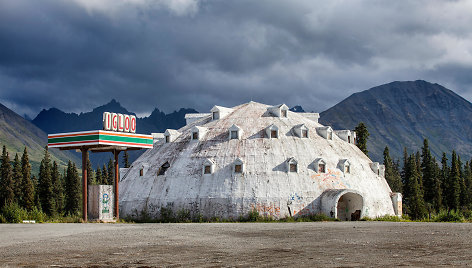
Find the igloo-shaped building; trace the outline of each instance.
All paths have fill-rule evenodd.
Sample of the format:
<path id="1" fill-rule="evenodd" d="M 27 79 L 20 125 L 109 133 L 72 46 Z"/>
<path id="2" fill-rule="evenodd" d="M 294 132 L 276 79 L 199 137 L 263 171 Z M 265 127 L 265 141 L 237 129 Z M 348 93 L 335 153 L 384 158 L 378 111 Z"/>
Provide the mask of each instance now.
<path id="1" fill-rule="evenodd" d="M 319 114 L 313 113 L 293 113 L 286 105 L 268 106 L 254 101 L 231 108 L 216 106 L 208 113 L 186 115 L 187 125 L 178 130 L 168 130 L 163 134 L 154 134 L 154 148 L 148 150 L 133 163 L 129 169 L 122 170 L 120 184 L 120 214 L 125 217 L 138 217 L 144 211 L 151 217 L 160 218 L 162 208 L 176 212 L 184 209 L 194 216 L 229 218 L 236 219 L 254 210 L 263 215 L 279 218 L 322 213 L 341 220 L 354 220 L 366 216 L 401 215 L 401 194 L 392 192 L 380 171 L 379 163 L 374 163 L 356 147 L 354 131 L 335 131 L 318 123 Z"/>

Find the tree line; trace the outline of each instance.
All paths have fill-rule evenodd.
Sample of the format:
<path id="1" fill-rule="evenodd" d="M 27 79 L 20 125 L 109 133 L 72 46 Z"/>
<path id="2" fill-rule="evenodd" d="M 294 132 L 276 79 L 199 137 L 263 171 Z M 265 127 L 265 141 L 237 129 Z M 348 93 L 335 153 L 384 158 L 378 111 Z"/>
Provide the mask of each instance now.
<path id="1" fill-rule="evenodd" d="M 400 169 L 400 160 L 395 161 L 390 157 L 388 145 L 383 152 L 385 169 L 385 177 L 393 192 L 401 192 L 403 196 L 403 212 L 408 215 L 413 219 L 422 219 L 442 211 L 461 213 L 465 216 L 470 217 L 472 212 L 472 160 L 464 163 L 453 149 L 450 161 L 444 151 L 440 163 L 432 156 L 427 139 L 424 139 L 423 146 L 419 152 L 409 154 L 406 148 L 404 148 L 402 167 Z"/>
<path id="2" fill-rule="evenodd" d="M 82 185 L 78 170 L 75 163 L 69 160 L 66 168 L 61 172 L 56 161 L 51 161 L 51 156 L 46 146 L 44 156 L 40 164 L 39 173 L 34 176 L 31 171 L 31 166 L 26 146 L 20 159 L 17 153 L 12 162 L 10 156 L 4 145 L 0 161 L 0 212 L 7 206 L 13 204 L 17 205 L 21 208 L 30 211 L 36 209 L 43 212 L 47 215 L 52 217 L 59 216 L 76 215 L 80 214 L 82 202 L 81 195 L 81 189 Z M 113 184 L 114 178 L 114 167 L 112 158 L 109 160 L 108 164 L 93 170 L 89 158 L 87 164 L 87 181 L 89 185 L 100 184 Z M 124 160 L 124 166 L 129 168 L 128 155 L 125 151 Z"/>

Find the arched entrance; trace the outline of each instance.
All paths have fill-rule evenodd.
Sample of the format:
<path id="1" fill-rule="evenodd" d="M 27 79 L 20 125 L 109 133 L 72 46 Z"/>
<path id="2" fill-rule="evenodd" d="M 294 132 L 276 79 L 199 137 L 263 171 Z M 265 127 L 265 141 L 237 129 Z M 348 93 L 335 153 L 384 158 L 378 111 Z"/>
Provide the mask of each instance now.
<path id="1" fill-rule="evenodd" d="M 336 207 L 336 218 L 343 221 L 352 221 L 361 219 L 361 214 L 363 206 L 363 199 L 361 195 L 357 193 L 351 192 L 347 192 L 340 196 L 337 202 Z"/>

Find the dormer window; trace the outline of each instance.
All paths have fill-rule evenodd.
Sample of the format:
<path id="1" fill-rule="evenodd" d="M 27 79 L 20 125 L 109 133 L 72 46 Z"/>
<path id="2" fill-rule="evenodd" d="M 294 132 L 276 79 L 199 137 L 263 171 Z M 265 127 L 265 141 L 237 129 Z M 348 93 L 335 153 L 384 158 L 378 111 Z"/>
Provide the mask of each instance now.
<path id="1" fill-rule="evenodd" d="M 203 168 L 202 172 L 204 175 L 213 174 L 214 172 L 215 166 L 215 162 L 214 164 L 213 160 L 206 158 L 203 163 Z"/>
<path id="2" fill-rule="evenodd" d="M 281 110 L 281 117 L 282 117 L 286 118 L 287 116 L 287 110 L 283 109 L 285 110 Z"/>
<path id="3" fill-rule="evenodd" d="M 214 112 L 212 114 L 212 120 L 216 120 L 220 119 L 220 112 L 218 111 Z"/>
<path id="4" fill-rule="evenodd" d="M 277 117 L 286 118 L 288 117 L 288 113 L 289 107 L 284 104 L 279 104 L 281 105 L 272 106 L 267 108 L 268 112 L 273 115 Z"/>
<path id="5" fill-rule="evenodd" d="M 192 141 L 201 140 L 204 136 L 207 130 L 205 127 L 200 127 L 196 126 L 191 129 L 191 139 Z"/>
<path id="6" fill-rule="evenodd" d="M 355 135 L 352 134 L 354 133 L 349 130 L 337 130 L 335 132 L 339 138 L 349 143 L 355 144 L 354 139 Z"/>
<path id="7" fill-rule="evenodd" d="M 158 172 L 157 176 L 164 175 L 167 170 L 170 166 L 169 162 L 167 160 L 160 168 Z"/>
<path id="8" fill-rule="evenodd" d="M 227 115 L 233 112 L 233 109 L 220 106 L 215 105 L 210 111 L 212 115 L 212 120 L 217 120 L 225 118 Z"/>
<path id="9" fill-rule="evenodd" d="M 177 139 L 178 136 L 180 136 L 180 132 L 176 131 L 178 130 L 171 129 L 167 129 L 164 134 L 166 144 L 172 142 Z"/>
<path id="10" fill-rule="evenodd" d="M 272 139 L 275 138 L 275 139 L 279 137 L 279 131 L 278 127 L 272 124 L 271 126 L 270 124 L 270 126 L 266 128 L 266 135 L 267 137 Z"/>
<path id="11" fill-rule="evenodd" d="M 147 168 L 148 168 L 147 164 L 142 164 L 141 168 L 139 170 L 139 176 L 141 177 L 145 175 L 146 173 Z"/>
<path id="12" fill-rule="evenodd" d="M 347 159 L 344 159 L 340 160 L 338 164 L 338 168 L 345 174 L 347 174 L 351 173 L 351 170 L 350 163 Z"/>
<path id="13" fill-rule="evenodd" d="M 328 140 L 332 140 L 333 136 L 332 135 L 333 131 L 331 127 L 327 126 L 328 127 L 320 127 L 316 128 L 316 132 L 322 137 Z"/>
<path id="14" fill-rule="evenodd" d="M 234 161 L 233 166 L 233 172 L 236 173 L 243 173 L 244 171 L 244 165 L 243 161 L 239 158 L 238 158 Z"/>
<path id="15" fill-rule="evenodd" d="M 242 129 L 238 126 L 233 124 L 229 129 L 229 139 L 241 139 L 242 135 Z"/>
<path id="16" fill-rule="evenodd" d="M 321 158 L 317 158 L 313 163 L 315 171 L 318 173 L 326 173 L 326 162 Z"/>
<path id="17" fill-rule="evenodd" d="M 298 163 L 295 158 L 292 157 L 287 160 L 287 170 L 288 172 L 292 172 L 297 173 L 298 171 Z"/>
<path id="18" fill-rule="evenodd" d="M 385 173 L 385 166 L 380 164 L 378 162 L 374 162 L 369 164 L 373 172 L 379 176 L 384 177 Z"/>
<path id="19" fill-rule="evenodd" d="M 295 135 L 301 138 L 308 138 L 308 128 L 303 124 L 299 125 L 298 125 L 293 128 L 293 131 Z"/>
<path id="20" fill-rule="evenodd" d="M 139 175 L 142 176 L 144 175 L 144 168 L 142 167 L 139 171 Z"/>

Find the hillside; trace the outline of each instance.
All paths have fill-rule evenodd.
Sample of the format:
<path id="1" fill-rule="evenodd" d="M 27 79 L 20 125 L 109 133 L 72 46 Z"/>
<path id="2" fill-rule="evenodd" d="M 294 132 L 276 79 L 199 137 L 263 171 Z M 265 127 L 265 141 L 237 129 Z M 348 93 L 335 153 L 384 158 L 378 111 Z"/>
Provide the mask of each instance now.
<path id="1" fill-rule="evenodd" d="M 369 89 L 352 95 L 331 108 L 320 114 L 320 123 L 332 126 L 336 129 L 353 129 L 360 122 L 364 122 L 367 126 L 370 133 L 370 138 L 368 144 L 369 155 L 373 160 L 381 161 L 384 147 L 388 145 L 391 153 L 395 158 L 400 158 L 404 147 L 407 147 L 410 152 L 418 150 L 422 147 L 423 138 L 429 138 L 431 150 L 438 159 L 443 152 L 450 153 L 454 148 L 465 162 L 472 157 L 472 104 L 450 90 L 440 85 L 419 80 L 404 82 L 394 82 Z"/>
<path id="2" fill-rule="evenodd" d="M 120 103 L 113 99 L 108 103 L 93 109 L 92 111 L 78 114 L 74 113 L 67 113 L 55 108 L 46 109 L 41 111 L 32 121 L 36 126 L 48 133 L 57 133 L 78 131 L 102 129 L 102 116 L 104 111 L 127 114 L 135 114 L 122 107 Z M 160 111 L 156 108 L 149 117 L 137 118 L 137 133 L 144 134 L 149 134 L 157 132 L 163 132 L 168 128 L 177 129 L 185 125 L 185 114 L 190 113 L 198 113 L 193 109 L 181 109 L 168 114 Z M 90 159 L 94 168 L 107 162 L 113 155 L 108 153 L 91 153 Z M 130 151 L 130 162 L 134 161 L 144 150 L 138 151 Z"/>
<path id="3" fill-rule="evenodd" d="M 1 146 L 5 145 L 10 155 L 10 159 L 13 160 L 16 152 L 21 156 L 26 145 L 33 169 L 33 173 L 37 173 L 39 170 L 39 164 L 44 155 L 44 148 L 47 144 L 47 134 L 27 120 L 20 116 L 0 103 L 0 144 Z M 60 151 L 56 149 L 51 149 L 52 159 L 58 162 L 59 165 L 65 167 L 69 159 L 77 163 L 80 162 L 78 157 L 71 153 Z"/>

